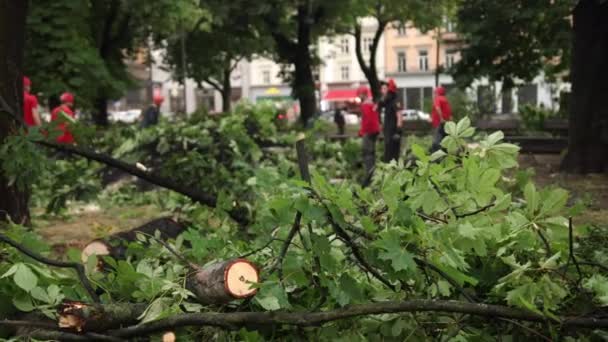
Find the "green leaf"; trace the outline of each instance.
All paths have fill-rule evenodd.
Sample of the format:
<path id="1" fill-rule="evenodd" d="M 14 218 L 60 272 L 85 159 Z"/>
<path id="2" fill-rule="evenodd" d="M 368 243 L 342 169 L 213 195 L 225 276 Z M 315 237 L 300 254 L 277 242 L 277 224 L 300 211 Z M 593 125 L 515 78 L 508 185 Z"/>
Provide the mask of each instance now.
<path id="1" fill-rule="evenodd" d="M 33 298 L 43 302 L 46 303 L 50 304 L 53 302 L 52 301 L 46 291 L 46 290 L 40 287 L 34 287 L 36 288 L 32 289 L 30 293 Z"/>
<path id="2" fill-rule="evenodd" d="M 541 269 L 553 270 L 557 268 L 559 258 L 561 257 L 561 252 L 562 251 L 558 252 L 542 263 L 540 265 Z"/>
<path id="3" fill-rule="evenodd" d="M 0 279 L 8 277 L 14 274 L 19 268 L 22 263 L 18 263 L 16 264 L 15 264 L 6 272 L 0 277 Z"/>
<path id="4" fill-rule="evenodd" d="M 555 189 L 543 195 L 543 202 L 540 213 L 545 216 L 549 216 L 557 214 L 563 210 L 567 202 L 568 198 L 568 192 L 562 189 Z"/>
<path id="5" fill-rule="evenodd" d="M 587 279 L 583 283 L 583 287 L 588 290 L 592 291 L 595 295 L 595 299 L 603 306 L 608 306 L 608 278 L 602 275 L 598 274 L 594 274 L 593 276 Z"/>
<path id="6" fill-rule="evenodd" d="M 256 296 L 255 299 L 258 304 L 263 308 L 268 311 L 272 311 L 279 310 L 281 307 L 277 298 L 273 296 L 268 296 L 264 297 Z"/>
<path id="7" fill-rule="evenodd" d="M 449 135 L 453 137 L 458 135 L 457 128 L 455 123 L 451 121 L 450 121 L 445 124 L 445 132 Z"/>
<path id="8" fill-rule="evenodd" d="M 379 253 L 379 257 L 383 260 L 391 261 L 392 268 L 397 272 L 407 270 L 416 270 L 416 264 L 411 253 L 408 252 L 400 243 L 401 239 L 398 233 L 394 231 L 390 231 L 385 233 L 384 232 L 382 239 L 375 242 L 376 246 L 384 250 L 384 252 Z"/>
<path id="9" fill-rule="evenodd" d="M 421 146 L 417 144 L 413 144 L 411 148 L 412 150 L 412 152 L 417 159 L 425 163 L 429 161 L 429 157 L 427 154 L 426 149 L 425 149 Z"/>
<path id="10" fill-rule="evenodd" d="M 24 293 L 20 293 L 13 297 L 12 302 L 15 307 L 19 310 L 23 312 L 30 312 L 34 310 L 35 308 L 30 297 Z"/>
<path id="11" fill-rule="evenodd" d="M 14 274 L 13 279 L 15 284 L 27 292 L 29 292 L 37 286 L 38 282 L 38 278 L 26 264 L 20 264 Z"/>
<path id="12" fill-rule="evenodd" d="M 527 210 L 528 216 L 529 218 L 533 217 L 537 210 L 539 206 L 539 194 L 536 190 L 536 188 L 533 183 L 528 183 L 525 188 L 524 191 L 524 197 L 527 203 Z"/>

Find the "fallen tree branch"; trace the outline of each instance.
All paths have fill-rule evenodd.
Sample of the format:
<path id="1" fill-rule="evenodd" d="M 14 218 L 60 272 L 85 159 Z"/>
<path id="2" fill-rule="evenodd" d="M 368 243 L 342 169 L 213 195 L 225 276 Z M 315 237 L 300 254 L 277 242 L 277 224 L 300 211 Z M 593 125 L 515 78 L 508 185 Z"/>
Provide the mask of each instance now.
<path id="1" fill-rule="evenodd" d="M 0 326 L 16 328 L 34 328 L 24 336 L 19 337 L 28 337 L 40 340 L 72 341 L 94 341 L 121 342 L 125 339 L 117 337 L 109 336 L 102 334 L 87 332 L 89 333 L 78 334 L 66 331 L 62 329 L 56 324 L 50 322 L 23 320 L 0 320 Z"/>
<path id="2" fill-rule="evenodd" d="M 36 141 L 37 144 L 52 149 L 81 157 L 98 162 L 125 172 L 156 185 L 179 193 L 187 197 L 196 202 L 215 209 L 217 205 L 217 198 L 213 195 L 207 194 L 191 187 L 185 186 L 177 183 L 171 179 L 146 171 L 142 170 L 135 166 L 114 158 L 108 155 L 99 153 L 80 147 L 46 141 Z M 246 213 L 243 210 L 243 208 L 236 207 L 228 211 L 228 215 L 234 220 L 241 225 L 246 226 L 250 223 Z"/>
<path id="3" fill-rule="evenodd" d="M 592 317 L 562 317 L 555 320 L 532 312 L 499 305 L 480 304 L 455 301 L 416 300 L 408 301 L 392 301 L 353 305 L 334 310 L 321 312 L 248 312 L 226 313 L 202 313 L 182 314 L 156 321 L 107 332 L 109 335 L 124 338 L 147 335 L 187 326 L 211 326 L 226 329 L 238 329 L 245 326 L 252 328 L 285 325 L 304 327 L 320 326 L 329 322 L 356 317 L 369 315 L 426 312 L 460 313 L 493 319 L 504 318 L 522 321 L 559 324 L 563 327 L 578 328 L 608 328 L 608 319 L 603 319 Z"/>
<path id="4" fill-rule="evenodd" d="M 458 282 L 436 266 L 422 259 L 418 258 L 414 258 L 414 260 L 418 265 L 418 266 L 423 268 L 427 268 L 433 271 L 449 282 L 452 286 L 458 290 L 464 298 L 473 303 L 478 301 L 477 299 L 467 293 L 458 283 Z"/>
<path id="5" fill-rule="evenodd" d="M 278 257 L 270 272 L 270 273 L 274 273 L 274 271 L 278 271 L 279 279 L 282 279 L 283 274 L 282 269 L 282 264 L 285 257 L 288 251 L 293 239 L 298 231 L 300 230 L 301 225 L 302 213 L 298 211 L 296 214 L 292 227 L 286 239 L 283 244 L 282 248 Z"/>
<path id="6" fill-rule="evenodd" d="M 1 241 L 13 247 L 22 253 L 39 262 L 47 265 L 62 268 L 73 268 L 77 273 L 81 283 L 93 301 L 97 303 L 100 301 L 98 296 L 93 288 L 86 275 L 85 269 L 82 264 L 73 262 L 66 262 L 47 258 L 34 252 L 14 241 L 5 235 L 0 234 L 0 241 Z"/>
<path id="7" fill-rule="evenodd" d="M 331 213 L 326 205 L 326 209 L 328 212 L 328 217 L 329 221 L 337 236 L 339 236 L 346 245 L 350 248 L 353 253 L 353 255 L 359 263 L 361 268 L 365 271 L 370 273 L 375 278 L 384 284 L 389 288 L 394 291 L 396 291 L 396 287 L 389 281 L 377 270 L 368 263 L 360 249 L 356 243 L 352 239 L 348 233 L 337 224 L 331 215 Z"/>

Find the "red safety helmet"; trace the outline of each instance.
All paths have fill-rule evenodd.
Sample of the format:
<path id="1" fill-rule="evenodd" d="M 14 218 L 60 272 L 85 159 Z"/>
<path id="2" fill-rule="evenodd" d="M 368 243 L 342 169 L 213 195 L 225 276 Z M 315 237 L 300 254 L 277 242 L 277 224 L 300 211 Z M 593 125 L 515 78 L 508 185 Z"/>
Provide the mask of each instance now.
<path id="1" fill-rule="evenodd" d="M 435 89 L 435 91 L 436 95 L 441 96 L 445 96 L 446 92 L 444 87 L 440 86 Z"/>
<path id="2" fill-rule="evenodd" d="M 159 93 L 157 93 L 153 95 L 153 103 L 159 106 L 163 103 L 164 99 L 164 97 Z"/>
<path id="3" fill-rule="evenodd" d="M 23 79 L 23 86 L 31 86 L 31 80 L 26 76 L 24 76 Z"/>
<path id="4" fill-rule="evenodd" d="M 391 92 L 396 93 L 397 91 L 397 86 L 394 80 L 393 79 L 389 79 L 387 83 L 388 91 Z"/>
<path id="5" fill-rule="evenodd" d="M 357 90 L 357 95 L 359 96 L 363 95 L 368 96 L 370 92 L 369 88 L 364 86 L 360 86 Z"/>
<path id="6" fill-rule="evenodd" d="M 60 99 L 62 103 L 74 103 L 74 96 L 73 94 L 69 92 L 66 92 L 61 95 Z"/>

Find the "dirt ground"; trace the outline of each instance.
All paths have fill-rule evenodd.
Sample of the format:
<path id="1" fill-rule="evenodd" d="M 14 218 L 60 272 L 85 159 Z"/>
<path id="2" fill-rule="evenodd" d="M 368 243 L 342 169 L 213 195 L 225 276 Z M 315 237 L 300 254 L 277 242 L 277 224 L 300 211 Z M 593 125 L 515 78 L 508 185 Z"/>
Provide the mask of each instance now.
<path id="1" fill-rule="evenodd" d="M 604 174 L 576 175 L 568 175 L 559 173 L 560 155 L 522 155 L 520 158 L 520 166 L 522 169 L 532 167 L 535 171 L 535 181 L 538 187 L 549 186 L 558 186 L 570 191 L 571 197 L 570 203 L 577 201 L 582 201 L 587 208 L 579 217 L 573 219 L 579 224 L 589 224 L 601 226 L 608 226 L 608 175 Z"/>
<path id="2" fill-rule="evenodd" d="M 65 218 L 44 219 L 41 215 L 33 221 L 37 229 L 49 243 L 56 246 L 60 250 L 66 247 L 80 248 L 89 241 L 116 232 L 131 229 L 148 221 L 163 215 L 153 206 L 102 209 L 94 205 L 89 205 L 75 209 Z M 536 184 L 540 187 L 556 185 L 570 191 L 572 196 L 571 204 L 578 200 L 582 201 L 588 207 L 580 216 L 575 218 L 577 224 L 608 225 L 608 175 L 589 175 L 583 176 L 559 174 L 560 155 L 521 155 L 520 160 L 521 169 L 534 168 Z"/>
<path id="3" fill-rule="evenodd" d="M 130 207 L 126 207 L 106 209 L 99 208 L 95 205 L 88 205 L 76 208 L 65 217 L 54 217 L 46 220 L 42 215 L 34 219 L 35 229 L 44 237 L 47 242 L 56 247 L 58 252 L 67 247 L 81 248 L 87 243 L 94 239 L 106 236 L 116 232 L 132 229 L 152 219 L 160 217 L 161 213 L 154 206 Z"/>

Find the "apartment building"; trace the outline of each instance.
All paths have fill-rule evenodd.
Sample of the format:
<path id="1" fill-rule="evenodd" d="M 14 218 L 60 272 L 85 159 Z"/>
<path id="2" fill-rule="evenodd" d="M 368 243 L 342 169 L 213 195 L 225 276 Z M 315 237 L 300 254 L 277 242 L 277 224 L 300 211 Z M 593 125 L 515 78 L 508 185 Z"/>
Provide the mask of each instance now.
<path id="1" fill-rule="evenodd" d="M 437 79 L 437 68 L 444 70 L 448 69 L 458 62 L 460 55 L 458 51 L 458 38 L 454 30 L 454 25 L 450 22 L 446 22 L 445 26 L 429 32 L 423 32 L 410 24 L 402 24 L 396 23 L 388 26 L 385 32 L 385 53 L 386 77 L 394 79 L 399 89 L 398 95 L 401 103 L 409 109 L 423 109 L 425 101 L 432 97 L 433 90 L 436 84 L 449 88 L 453 83 L 452 77 L 445 72 L 440 72 Z"/>
<path id="2" fill-rule="evenodd" d="M 319 72 L 320 104 L 322 109 L 326 109 L 337 103 L 353 100 L 356 96 L 356 89 L 368 83 L 366 78 L 362 71 L 356 56 L 356 43 L 354 35 L 334 35 L 320 38 L 318 52 L 322 62 Z M 377 21 L 372 18 L 363 18 L 361 22 L 362 26 L 361 45 L 364 59 L 369 62 L 373 40 L 377 27 Z M 377 69 L 380 79 L 385 77 L 385 41 L 384 36 L 380 40 L 376 53 Z"/>

